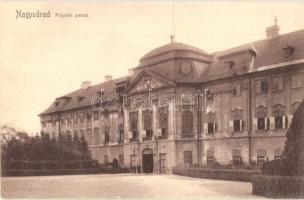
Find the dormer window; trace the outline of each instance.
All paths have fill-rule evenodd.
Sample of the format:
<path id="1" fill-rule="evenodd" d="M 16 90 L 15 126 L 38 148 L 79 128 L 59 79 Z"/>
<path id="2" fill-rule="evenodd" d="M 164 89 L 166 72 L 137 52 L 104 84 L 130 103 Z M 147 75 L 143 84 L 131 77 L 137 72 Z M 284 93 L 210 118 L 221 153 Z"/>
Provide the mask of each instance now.
<path id="1" fill-rule="evenodd" d="M 227 61 L 225 62 L 227 69 L 232 70 L 235 64 L 235 62 L 233 61 Z"/>
<path id="2" fill-rule="evenodd" d="M 59 102 L 57 100 L 55 103 L 56 108 L 58 105 L 59 107 Z"/>
<path id="3" fill-rule="evenodd" d="M 85 98 L 80 96 L 77 98 L 79 102 L 83 100 Z"/>
<path id="4" fill-rule="evenodd" d="M 287 57 L 291 56 L 294 52 L 294 48 L 291 46 L 287 46 L 283 48 L 283 57 Z"/>

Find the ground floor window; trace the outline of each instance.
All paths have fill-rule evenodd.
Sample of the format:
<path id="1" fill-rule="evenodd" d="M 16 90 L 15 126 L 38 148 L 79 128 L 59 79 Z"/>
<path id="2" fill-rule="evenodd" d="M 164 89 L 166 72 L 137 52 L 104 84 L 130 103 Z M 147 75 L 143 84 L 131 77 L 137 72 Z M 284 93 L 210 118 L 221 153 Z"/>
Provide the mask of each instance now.
<path id="1" fill-rule="evenodd" d="M 190 167 L 188 166 L 192 166 L 192 151 L 184 151 L 184 165 Z"/>
<path id="2" fill-rule="evenodd" d="M 213 156 L 207 156 L 207 165 L 210 165 L 214 163 L 214 159 L 215 160 Z"/>
<path id="3" fill-rule="evenodd" d="M 104 164 L 108 164 L 108 155 L 104 155 Z"/>
<path id="4" fill-rule="evenodd" d="M 257 165 L 263 165 L 263 164 L 265 161 L 265 156 L 257 156 Z"/>
<path id="5" fill-rule="evenodd" d="M 165 173 L 166 171 L 166 154 L 162 153 L 164 154 L 160 154 L 159 163 L 160 167 L 159 165 L 160 168 L 160 171 L 161 173 Z"/>
<path id="6" fill-rule="evenodd" d="M 119 157 L 119 166 L 122 167 L 124 166 L 124 158 L 123 154 L 120 154 Z"/>
<path id="7" fill-rule="evenodd" d="M 282 156 L 274 156 L 274 160 L 278 160 L 282 159 Z"/>
<path id="8" fill-rule="evenodd" d="M 239 156 L 233 156 L 233 164 L 236 165 L 240 165 L 241 163 L 241 157 Z"/>
<path id="9" fill-rule="evenodd" d="M 130 158 L 130 166 L 132 167 L 136 167 L 136 155 L 131 155 Z"/>

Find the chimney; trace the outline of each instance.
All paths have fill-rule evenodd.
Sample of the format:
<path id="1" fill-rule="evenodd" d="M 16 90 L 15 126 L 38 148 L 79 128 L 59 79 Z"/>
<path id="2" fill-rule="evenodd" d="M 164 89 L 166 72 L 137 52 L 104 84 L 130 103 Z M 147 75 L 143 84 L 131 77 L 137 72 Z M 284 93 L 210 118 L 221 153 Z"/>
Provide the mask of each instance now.
<path id="1" fill-rule="evenodd" d="M 112 79 L 112 75 L 107 75 L 103 78 L 105 78 L 105 81 L 111 81 Z"/>
<path id="2" fill-rule="evenodd" d="M 91 82 L 89 81 L 83 81 L 81 85 L 82 90 L 83 89 L 86 89 L 90 87 L 91 86 Z"/>
<path id="3" fill-rule="evenodd" d="M 132 68 L 128 69 L 128 75 L 131 76 L 133 75 L 134 71 L 134 70 L 135 69 Z"/>
<path id="4" fill-rule="evenodd" d="M 274 25 L 266 28 L 266 33 L 267 39 L 273 39 L 279 36 L 279 26 L 277 24 L 277 18 L 275 17 L 274 21 Z"/>

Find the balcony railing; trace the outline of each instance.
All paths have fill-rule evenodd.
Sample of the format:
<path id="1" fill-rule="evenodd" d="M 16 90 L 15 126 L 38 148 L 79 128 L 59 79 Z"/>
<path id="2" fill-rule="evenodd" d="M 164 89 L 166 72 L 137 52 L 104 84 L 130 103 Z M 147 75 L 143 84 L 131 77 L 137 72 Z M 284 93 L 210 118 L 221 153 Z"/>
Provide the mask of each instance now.
<path id="1" fill-rule="evenodd" d="M 143 137 L 143 141 L 151 141 L 152 139 L 152 137 Z"/>
<path id="2" fill-rule="evenodd" d="M 130 138 L 129 141 L 132 142 L 136 142 L 140 140 L 137 138 Z"/>

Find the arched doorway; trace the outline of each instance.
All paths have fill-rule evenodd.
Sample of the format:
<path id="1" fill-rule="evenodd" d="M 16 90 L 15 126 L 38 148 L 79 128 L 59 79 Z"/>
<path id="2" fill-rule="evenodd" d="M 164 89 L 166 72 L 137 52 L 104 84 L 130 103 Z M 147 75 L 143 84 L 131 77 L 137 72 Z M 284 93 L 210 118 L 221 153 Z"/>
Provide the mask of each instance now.
<path id="1" fill-rule="evenodd" d="M 142 161 L 143 167 L 143 172 L 146 173 L 152 173 L 153 171 L 153 150 L 148 148 L 143 150 L 143 157 Z"/>

